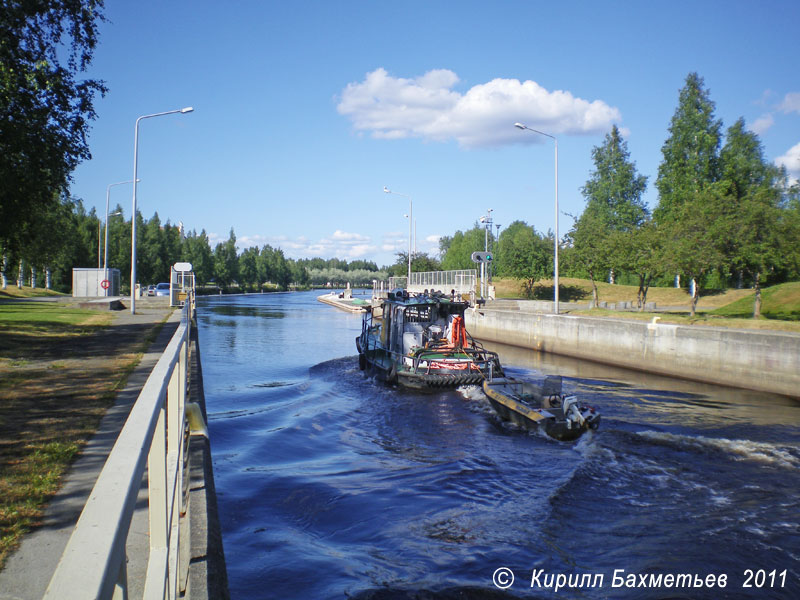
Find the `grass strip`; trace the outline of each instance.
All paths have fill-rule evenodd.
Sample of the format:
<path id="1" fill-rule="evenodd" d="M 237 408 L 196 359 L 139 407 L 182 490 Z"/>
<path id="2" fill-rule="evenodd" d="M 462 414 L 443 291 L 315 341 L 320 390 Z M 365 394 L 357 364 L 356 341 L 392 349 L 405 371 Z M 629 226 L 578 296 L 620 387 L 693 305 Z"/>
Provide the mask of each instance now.
<path id="1" fill-rule="evenodd" d="M 0 568 L 26 532 L 40 524 L 45 504 L 59 488 L 60 480 L 81 449 L 94 433 L 101 419 L 166 322 L 150 323 L 122 336 L 113 334 L 112 314 L 74 308 L 57 303 L 30 302 L 22 304 L 0 304 Z"/>

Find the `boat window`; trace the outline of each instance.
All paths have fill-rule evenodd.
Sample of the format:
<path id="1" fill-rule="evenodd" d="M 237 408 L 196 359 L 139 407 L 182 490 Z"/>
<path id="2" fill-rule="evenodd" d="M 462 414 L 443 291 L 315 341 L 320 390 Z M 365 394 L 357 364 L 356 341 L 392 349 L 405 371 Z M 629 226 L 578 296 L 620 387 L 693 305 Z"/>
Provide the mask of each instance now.
<path id="1" fill-rule="evenodd" d="M 417 305 L 408 307 L 405 310 L 405 319 L 407 323 L 427 323 L 432 321 L 433 317 L 433 305 Z"/>
<path id="2" fill-rule="evenodd" d="M 458 315 L 463 314 L 465 310 L 468 306 L 467 303 L 457 302 L 453 302 L 449 303 L 440 305 L 440 309 L 443 315 Z"/>

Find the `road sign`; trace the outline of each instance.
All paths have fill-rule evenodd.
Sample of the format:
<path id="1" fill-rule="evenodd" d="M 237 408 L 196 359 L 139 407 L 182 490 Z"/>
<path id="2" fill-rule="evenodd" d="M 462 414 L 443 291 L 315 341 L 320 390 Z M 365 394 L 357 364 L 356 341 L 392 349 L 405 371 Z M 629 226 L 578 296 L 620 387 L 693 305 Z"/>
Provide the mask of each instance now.
<path id="1" fill-rule="evenodd" d="M 110 287 L 110 281 L 106 279 L 103 279 L 100 284 L 103 289 L 106 290 Z"/>

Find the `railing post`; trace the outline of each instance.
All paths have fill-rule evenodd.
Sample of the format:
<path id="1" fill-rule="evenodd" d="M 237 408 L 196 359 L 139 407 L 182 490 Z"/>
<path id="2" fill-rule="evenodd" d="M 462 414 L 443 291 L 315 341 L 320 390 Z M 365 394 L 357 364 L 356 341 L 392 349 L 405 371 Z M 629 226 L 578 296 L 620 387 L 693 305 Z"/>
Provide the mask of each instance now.
<path id="1" fill-rule="evenodd" d="M 153 438 L 148 457 L 148 477 L 150 540 L 150 553 L 145 584 L 145 598 L 159 597 L 165 589 L 167 570 L 168 511 L 167 502 L 167 429 L 166 400 L 162 395 L 159 401 L 158 416 Z"/>

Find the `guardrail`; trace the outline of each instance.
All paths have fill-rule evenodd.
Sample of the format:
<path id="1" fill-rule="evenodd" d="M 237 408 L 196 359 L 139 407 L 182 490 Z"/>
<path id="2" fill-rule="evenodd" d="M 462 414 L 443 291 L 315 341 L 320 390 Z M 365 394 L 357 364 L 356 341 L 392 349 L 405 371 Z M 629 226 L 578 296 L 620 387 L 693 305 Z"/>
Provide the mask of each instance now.
<path id="1" fill-rule="evenodd" d="M 191 318 L 194 313 L 194 298 L 184 306 L 180 325 L 143 387 L 87 501 L 44 596 L 48 600 L 127 598 L 126 541 L 146 466 L 148 475 L 149 519 L 149 555 L 143 598 L 177 598 L 186 588 L 190 551 L 188 488 L 184 483 L 185 458 L 188 445 L 185 420 Z"/>
<path id="2" fill-rule="evenodd" d="M 474 292 L 477 280 L 477 272 L 474 268 L 465 270 L 459 270 L 424 272 L 412 272 L 410 281 L 405 277 L 389 277 L 388 290 L 398 287 L 407 289 L 411 292 L 421 292 L 425 289 L 438 291 L 448 294 L 453 290 L 459 295 L 467 295 Z"/>

